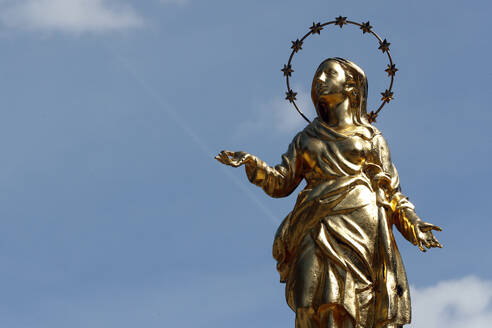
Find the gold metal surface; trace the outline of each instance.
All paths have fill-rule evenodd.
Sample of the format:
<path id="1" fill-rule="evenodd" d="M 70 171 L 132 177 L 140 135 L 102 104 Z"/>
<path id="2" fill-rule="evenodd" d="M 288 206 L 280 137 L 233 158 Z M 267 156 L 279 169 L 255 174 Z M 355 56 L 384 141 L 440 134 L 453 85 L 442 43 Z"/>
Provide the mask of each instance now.
<path id="1" fill-rule="evenodd" d="M 215 157 L 219 162 L 235 167 L 244 165 L 248 180 L 261 188 L 271 197 L 285 197 L 292 193 L 302 181 L 306 180 L 306 186 L 299 194 L 295 206 L 278 228 L 273 245 L 273 255 L 276 260 L 281 282 L 286 283 L 286 297 L 288 305 L 296 312 L 296 327 L 363 328 L 396 328 L 411 322 L 411 309 L 409 289 L 405 271 L 393 234 L 392 225 L 396 227 L 406 239 L 423 251 L 427 248 L 442 247 L 433 234 L 433 230 L 442 231 L 439 227 L 422 221 L 414 211 L 414 207 L 400 191 L 398 174 L 391 160 L 387 144 L 380 131 L 369 123 L 367 111 L 367 80 L 364 72 L 356 64 L 341 58 L 331 58 L 322 62 L 313 79 L 311 95 L 318 117 L 294 137 L 280 164 L 273 167 L 268 165 L 257 157 L 245 152 L 222 151 Z M 337 21 L 342 27 L 346 20 L 342 17 Z M 319 26 L 314 24 L 313 29 L 318 30 Z"/>

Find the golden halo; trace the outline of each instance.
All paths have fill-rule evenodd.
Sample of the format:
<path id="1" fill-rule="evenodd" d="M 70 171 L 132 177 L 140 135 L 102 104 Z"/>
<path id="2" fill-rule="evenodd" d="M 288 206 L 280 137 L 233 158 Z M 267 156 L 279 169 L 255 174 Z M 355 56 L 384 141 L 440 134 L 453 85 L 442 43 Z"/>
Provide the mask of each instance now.
<path id="1" fill-rule="evenodd" d="M 389 62 L 385 70 L 390 78 L 390 84 L 388 89 L 381 93 L 382 97 L 382 102 L 378 109 L 367 114 L 370 123 L 375 122 L 377 116 L 386 103 L 390 102 L 393 98 L 393 94 L 392 90 L 395 74 L 398 70 L 393 62 L 389 49 L 390 44 L 385 38 L 384 40 L 377 34 L 373 31 L 369 21 L 363 23 L 359 23 L 347 20 L 347 17 L 338 16 L 335 20 L 324 23 L 314 23 L 309 29 L 310 31 L 301 38 L 293 41 L 291 47 L 292 51 L 287 64 L 281 70 L 286 78 L 287 91 L 285 99 L 290 101 L 294 106 L 297 111 L 306 121 L 310 123 L 310 121 L 302 112 L 296 103 L 296 99 L 297 93 L 290 88 L 290 79 L 289 79 L 294 71 L 292 68 L 292 60 L 295 54 L 301 50 L 305 39 L 314 34 L 320 34 L 324 27 L 332 24 L 337 25 L 341 28 L 345 25 L 353 25 L 357 26 L 362 30 L 363 34 L 368 33 L 374 36 L 378 40 L 379 44 L 378 49 L 387 54 Z"/>

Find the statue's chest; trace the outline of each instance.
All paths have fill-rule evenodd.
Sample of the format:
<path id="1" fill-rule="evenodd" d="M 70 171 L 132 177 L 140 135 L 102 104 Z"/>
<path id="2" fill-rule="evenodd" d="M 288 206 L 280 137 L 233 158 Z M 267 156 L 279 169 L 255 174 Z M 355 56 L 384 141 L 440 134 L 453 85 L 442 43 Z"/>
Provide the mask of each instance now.
<path id="1" fill-rule="evenodd" d="M 342 139 L 332 140 L 325 140 L 312 138 L 306 143 L 304 148 L 305 158 L 309 158 L 312 162 L 316 162 L 317 165 L 323 165 L 323 163 L 340 162 L 349 161 L 351 164 L 360 165 L 365 162 L 370 153 L 371 147 L 371 142 L 358 136 L 351 136 Z"/>
<path id="2" fill-rule="evenodd" d="M 360 164 L 365 161 L 370 151 L 371 147 L 370 142 L 358 136 L 353 136 L 342 140 L 331 142 L 329 143 L 328 148 L 334 150 L 332 151 L 339 152 L 347 160 L 355 164 Z"/>

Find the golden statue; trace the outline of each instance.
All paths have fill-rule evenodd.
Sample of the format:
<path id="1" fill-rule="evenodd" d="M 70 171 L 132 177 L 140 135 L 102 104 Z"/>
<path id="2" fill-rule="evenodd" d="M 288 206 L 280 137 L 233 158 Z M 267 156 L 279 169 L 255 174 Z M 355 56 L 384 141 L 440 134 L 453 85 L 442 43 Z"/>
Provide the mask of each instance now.
<path id="1" fill-rule="evenodd" d="M 391 160 L 387 144 L 380 131 L 370 123 L 371 116 L 366 111 L 368 83 L 365 73 L 353 62 L 340 58 L 329 58 L 322 62 L 313 78 L 311 94 L 318 117 L 294 137 L 279 165 L 272 167 L 253 155 L 243 152 L 223 151 L 215 157 L 221 163 L 235 167 L 244 166 L 249 181 L 259 186 L 271 197 L 285 197 L 292 193 L 303 179 L 307 184 L 299 194 L 294 208 L 283 221 L 276 233 L 273 249 L 281 282 L 286 282 L 286 302 L 296 312 L 296 328 L 326 327 L 333 328 L 397 328 L 411 322 L 411 309 L 409 289 L 405 271 L 393 234 L 393 224 L 406 239 L 421 249 L 442 246 L 433 235 L 432 230 L 441 231 L 439 227 L 423 221 L 415 213 L 413 204 L 401 193 L 397 171 Z"/>

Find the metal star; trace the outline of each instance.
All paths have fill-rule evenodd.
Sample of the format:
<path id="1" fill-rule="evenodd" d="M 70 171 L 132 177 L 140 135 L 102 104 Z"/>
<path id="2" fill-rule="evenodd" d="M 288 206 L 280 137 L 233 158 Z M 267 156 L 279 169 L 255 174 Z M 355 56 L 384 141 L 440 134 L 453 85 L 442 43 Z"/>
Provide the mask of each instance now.
<path id="1" fill-rule="evenodd" d="M 365 22 L 367 23 L 362 23 L 361 27 L 360 28 L 363 32 L 363 34 L 370 32 L 371 32 L 372 26 L 371 26 L 369 21 Z"/>
<path id="2" fill-rule="evenodd" d="M 291 41 L 292 43 L 291 49 L 295 50 L 293 51 L 296 52 L 297 52 L 302 49 L 303 41 L 301 41 L 298 39 L 295 41 Z"/>
<path id="3" fill-rule="evenodd" d="M 336 20 L 335 25 L 339 25 L 341 29 L 345 23 L 346 25 L 347 23 L 347 17 L 344 17 L 340 16 L 336 18 Z"/>
<path id="4" fill-rule="evenodd" d="M 286 65 L 284 63 L 284 68 L 280 70 L 284 73 L 284 76 L 289 76 L 289 78 L 294 71 L 291 66 L 290 64 Z"/>
<path id="5" fill-rule="evenodd" d="M 286 92 L 286 97 L 285 99 L 292 103 L 296 100 L 297 93 L 293 91 L 290 88 L 288 92 Z"/>
<path id="6" fill-rule="evenodd" d="M 389 91 L 391 90 L 386 89 L 385 92 L 381 93 L 382 97 L 381 100 L 385 102 L 390 102 L 393 98 L 393 92 Z"/>
<path id="7" fill-rule="evenodd" d="M 373 111 L 371 111 L 371 112 L 367 114 L 369 123 L 371 123 L 376 122 L 377 114 Z"/>
<path id="8" fill-rule="evenodd" d="M 388 76 L 394 76 L 395 74 L 398 70 L 395 66 L 395 64 L 390 65 L 389 63 L 387 66 L 387 69 L 385 70 L 388 74 Z"/>
<path id="9" fill-rule="evenodd" d="M 383 42 L 380 42 L 380 45 L 378 49 L 380 49 L 383 53 L 389 51 L 389 49 L 390 43 L 385 39 L 384 38 Z"/>
<path id="10" fill-rule="evenodd" d="M 311 33 L 314 34 L 320 34 L 320 31 L 323 30 L 323 26 L 322 28 L 321 23 L 314 23 L 313 21 L 313 26 L 310 27 Z"/>

